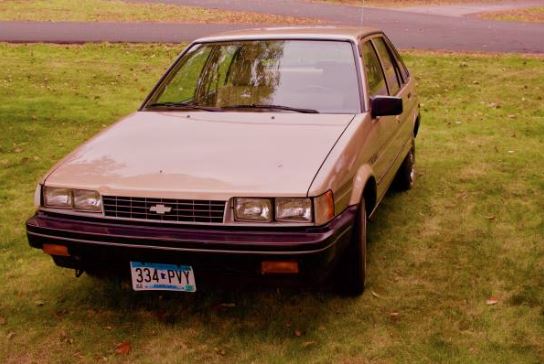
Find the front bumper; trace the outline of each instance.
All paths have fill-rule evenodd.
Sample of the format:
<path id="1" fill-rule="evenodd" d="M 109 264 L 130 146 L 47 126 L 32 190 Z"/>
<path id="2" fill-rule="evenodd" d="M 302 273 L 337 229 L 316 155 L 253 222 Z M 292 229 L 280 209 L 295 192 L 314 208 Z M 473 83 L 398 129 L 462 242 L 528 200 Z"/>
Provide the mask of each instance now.
<path id="1" fill-rule="evenodd" d="M 296 276 L 297 280 L 309 281 L 327 276 L 351 239 L 352 227 L 356 212 L 356 207 L 350 207 L 329 223 L 319 227 L 274 227 L 258 228 L 211 226 L 166 225 L 155 223 L 145 224 L 99 218 L 90 219 L 72 216 L 39 212 L 27 221 L 26 226 L 29 243 L 32 247 L 41 249 L 43 244 L 58 244 L 67 246 L 70 257 L 54 257 L 57 264 L 65 267 L 84 270 L 100 270 L 128 272 L 129 261 L 159 262 L 192 265 L 197 277 L 235 274 L 249 278 L 260 277 L 261 262 L 267 260 L 297 260 L 300 272 Z"/>

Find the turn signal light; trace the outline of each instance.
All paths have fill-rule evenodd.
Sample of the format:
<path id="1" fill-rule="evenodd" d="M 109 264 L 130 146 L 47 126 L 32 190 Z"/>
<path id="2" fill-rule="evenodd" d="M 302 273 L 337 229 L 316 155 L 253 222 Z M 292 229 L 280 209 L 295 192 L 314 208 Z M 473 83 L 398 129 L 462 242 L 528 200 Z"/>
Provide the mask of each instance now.
<path id="1" fill-rule="evenodd" d="M 42 249 L 46 254 L 60 256 L 70 256 L 68 249 L 66 246 L 54 244 L 43 244 Z"/>
<path id="2" fill-rule="evenodd" d="M 295 274 L 299 273 L 299 265 L 297 261 L 261 261 L 261 274 Z"/>

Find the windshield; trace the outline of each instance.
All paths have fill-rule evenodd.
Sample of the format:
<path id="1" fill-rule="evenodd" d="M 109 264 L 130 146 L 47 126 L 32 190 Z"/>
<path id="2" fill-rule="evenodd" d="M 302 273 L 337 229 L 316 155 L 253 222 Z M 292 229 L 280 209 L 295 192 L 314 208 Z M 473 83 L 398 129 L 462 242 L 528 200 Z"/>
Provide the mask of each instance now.
<path id="1" fill-rule="evenodd" d="M 187 108 L 209 110 L 257 110 L 264 111 L 273 110 L 330 113 L 359 113 L 361 106 L 355 61 L 351 43 L 342 41 L 260 40 L 258 41 L 239 41 L 195 44 L 177 63 L 147 102 L 146 108 Z"/>

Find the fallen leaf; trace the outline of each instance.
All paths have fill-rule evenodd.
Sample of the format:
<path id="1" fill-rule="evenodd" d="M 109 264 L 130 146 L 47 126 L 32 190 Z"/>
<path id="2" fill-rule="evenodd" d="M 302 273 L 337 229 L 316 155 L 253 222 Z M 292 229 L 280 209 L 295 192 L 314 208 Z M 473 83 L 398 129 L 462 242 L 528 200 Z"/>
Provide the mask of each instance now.
<path id="1" fill-rule="evenodd" d="M 0 325 L 5 325 L 7 322 L 6 318 L 2 316 L 0 316 Z"/>
<path id="2" fill-rule="evenodd" d="M 118 344 L 115 349 L 115 353 L 119 355 L 128 355 L 131 351 L 131 347 L 130 342 L 126 341 L 125 341 Z"/>
<path id="3" fill-rule="evenodd" d="M 308 347 L 313 345 L 317 343 L 314 341 L 306 341 L 302 343 L 303 348 L 304 347 Z"/>
<path id="4" fill-rule="evenodd" d="M 381 295 L 377 294 L 374 290 L 371 290 L 372 297 L 373 296 L 377 298 L 381 298 Z"/>
<path id="5" fill-rule="evenodd" d="M 494 305 L 498 303 L 498 299 L 495 297 L 491 297 L 487 299 L 486 302 L 487 305 Z"/>
<path id="6" fill-rule="evenodd" d="M 224 356 L 226 355 L 226 351 L 224 349 L 220 349 L 216 347 L 215 349 L 214 347 L 215 352 L 220 355 L 223 356 Z"/>
<path id="7" fill-rule="evenodd" d="M 41 300 L 37 300 L 36 299 L 35 304 L 40 307 L 44 305 L 45 303 L 45 301 Z"/>
<path id="8" fill-rule="evenodd" d="M 491 220 L 493 220 L 497 217 L 493 215 L 489 215 L 491 216 L 486 216 L 486 219 Z"/>
<path id="9" fill-rule="evenodd" d="M 301 331 L 297 329 L 297 330 L 294 331 L 295 336 L 300 337 L 302 335 Z"/>
<path id="10" fill-rule="evenodd" d="M 6 337 L 7 337 L 8 341 L 9 340 L 13 339 L 16 335 L 16 333 L 12 331 L 8 333 Z"/>

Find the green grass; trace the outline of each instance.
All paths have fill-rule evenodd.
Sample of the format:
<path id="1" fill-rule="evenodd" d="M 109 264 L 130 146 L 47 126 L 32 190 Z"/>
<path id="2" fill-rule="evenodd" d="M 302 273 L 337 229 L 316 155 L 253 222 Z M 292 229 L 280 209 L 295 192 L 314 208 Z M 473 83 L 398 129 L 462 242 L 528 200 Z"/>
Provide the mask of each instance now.
<path id="1" fill-rule="evenodd" d="M 526 22 L 544 23 L 544 5 L 539 7 L 534 7 L 522 9 L 515 9 L 500 11 L 491 12 L 487 12 L 479 14 L 480 17 L 486 19 L 507 21 Z"/>
<path id="2" fill-rule="evenodd" d="M 172 23 L 237 23 L 260 24 L 300 24 L 317 23 L 311 19 L 282 16 L 252 12 L 230 11 L 198 7 L 156 3 L 132 3 L 120 0 L 22 0 L 0 0 L 0 20 L 27 21 L 54 21 L 115 22 L 149 22 Z"/>
<path id="3" fill-rule="evenodd" d="M 418 181 L 413 191 L 387 196 L 370 231 L 368 290 L 361 298 L 348 299 L 325 293 L 290 290 L 220 291 L 185 294 L 136 294 L 125 285 L 83 277 L 75 279 L 72 272 L 55 267 L 46 255 L 27 246 L 23 221 L 33 213 L 32 196 L 36 181 L 57 160 L 105 126 L 135 109 L 178 51 L 180 46 L 144 45 L 95 45 L 73 46 L 0 44 L 0 207 L 0 363 L 53 362 L 285 362 L 404 363 L 423 362 L 538 363 L 544 361 L 544 256 L 543 235 L 544 65 L 544 58 L 517 56 L 486 56 L 422 53 L 407 53 L 406 60 L 416 78 L 423 106 L 422 126 L 417 143 Z M 115 354 L 116 344 L 129 341 L 133 351 L 127 356 Z M 499 298 L 497 305 L 485 305 L 491 295 Z M 221 307 L 220 303 L 235 303 L 235 307 Z"/>

